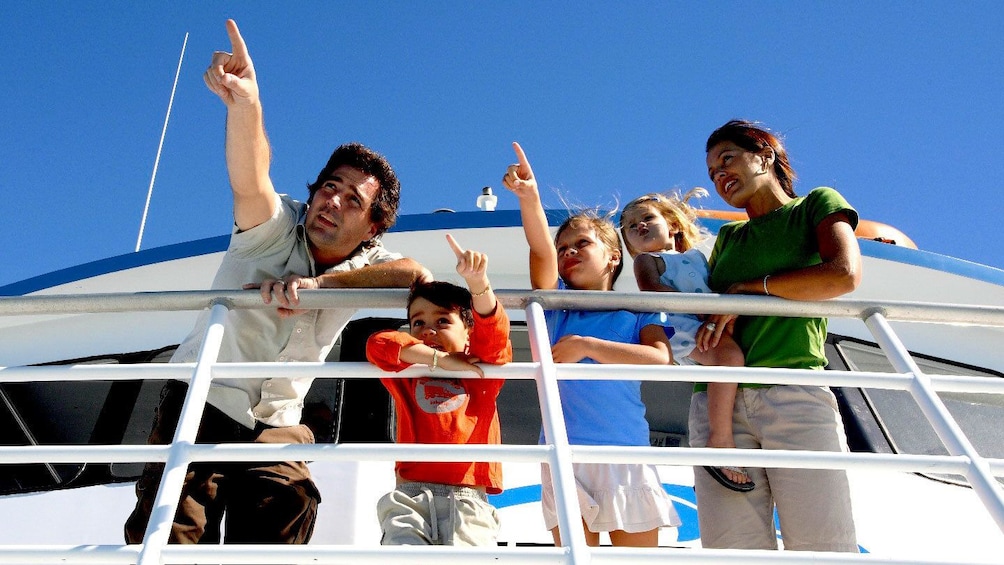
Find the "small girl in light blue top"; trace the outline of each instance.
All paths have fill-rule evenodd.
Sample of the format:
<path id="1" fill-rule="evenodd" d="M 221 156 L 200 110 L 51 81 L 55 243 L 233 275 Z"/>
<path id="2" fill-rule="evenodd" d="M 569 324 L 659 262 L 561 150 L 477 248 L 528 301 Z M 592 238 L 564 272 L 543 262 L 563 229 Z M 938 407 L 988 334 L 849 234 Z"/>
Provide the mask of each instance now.
<path id="1" fill-rule="evenodd" d="M 696 222 L 696 211 L 687 203 L 691 197 L 708 195 L 703 188 L 695 188 L 682 197 L 676 194 L 647 194 L 629 202 L 620 214 L 621 232 L 628 251 L 634 260 L 634 270 L 639 289 L 645 291 L 712 293 L 708 285 L 708 263 L 703 253 L 695 247 L 702 238 L 702 232 Z M 695 314 L 669 314 L 676 334 L 670 339 L 676 362 L 723 366 L 744 366 L 743 352 L 728 332 L 722 333 L 722 339 L 716 347 L 703 350 L 697 346 L 696 335 L 703 322 Z M 737 383 L 708 383 L 708 404 L 710 428 L 708 447 L 735 448 L 732 425 L 732 417 L 737 387 Z M 723 487 L 746 493 L 755 486 L 745 470 L 737 467 L 704 467 Z"/>

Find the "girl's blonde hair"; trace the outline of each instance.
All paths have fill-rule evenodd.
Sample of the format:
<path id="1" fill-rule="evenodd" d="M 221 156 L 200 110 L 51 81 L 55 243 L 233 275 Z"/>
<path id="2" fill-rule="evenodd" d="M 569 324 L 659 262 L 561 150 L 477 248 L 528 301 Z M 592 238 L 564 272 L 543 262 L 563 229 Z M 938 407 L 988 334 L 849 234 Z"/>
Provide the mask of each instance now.
<path id="1" fill-rule="evenodd" d="M 644 204 L 650 206 L 662 215 L 669 227 L 679 229 L 675 235 L 675 246 L 678 251 L 686 251 L 692 248 L 705 238 L 706 234 L 697 223 L 697 216 L 696 209 L 687 202 L 692 198 L 700 198 L 708 195 L 708 191 L 701 187 L 695 187 L 682 196 L 676 191 L 668 193 L 650 193 L 637 198 L 625 205 L 619 217 L 620 229 L 627 250 L 632 257 L 638 256 L 639 251 L 633 248 L 627 235 L 627 230 L 623 223 L 625 214 L 631 209 Z"/>
<path id="2" fill-rule="evenodd" d="M 602 215 L 596 210 L 583 210 L 572 214 L 559 226 L 554 238 L 555 244 L 565 229 L 586 227 L 592 229 L 600 242 L 605 246 L 612 255 L 616 255 L 619 259 L 612 276 L 611 285 L 616 281 L 623 269 L 623 256 L 620 237 L 610 215 Z"/>

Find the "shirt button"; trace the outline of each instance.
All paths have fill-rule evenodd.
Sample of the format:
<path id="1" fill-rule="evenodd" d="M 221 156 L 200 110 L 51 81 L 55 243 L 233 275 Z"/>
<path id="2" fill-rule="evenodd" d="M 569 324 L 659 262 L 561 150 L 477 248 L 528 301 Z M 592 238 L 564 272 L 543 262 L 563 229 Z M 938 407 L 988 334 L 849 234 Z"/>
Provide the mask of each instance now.
<path id="1" fill-rule="evenodd" d="M 285 356 L 280 356 L 279 359 L 279 361 L 286 361 L 287 359 L 287 357 Z"/>
<path id="2" fill-rule="evenodd" d="M 298 334 L 302 333 L 302 328 L 297 328 L 296 331 L 297 335 Z"/>

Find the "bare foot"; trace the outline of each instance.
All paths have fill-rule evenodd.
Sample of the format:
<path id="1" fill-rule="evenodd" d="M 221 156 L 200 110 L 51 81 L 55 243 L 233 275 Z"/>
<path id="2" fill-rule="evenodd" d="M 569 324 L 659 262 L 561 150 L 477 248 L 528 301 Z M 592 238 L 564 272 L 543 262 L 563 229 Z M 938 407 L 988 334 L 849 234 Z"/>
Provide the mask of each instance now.
<path id="1" fill-rule="evenodd" d="M 753 481 L 748 473 L 742 468 L 730 466 L 723 466 L 717 468 L 731 481 L 738 484 L 745 484 Z M 716 434 L 712 432 L 709 437 L 707 447 L 714 448 L 735 448 L 736 446 L 732 434 Z"/>

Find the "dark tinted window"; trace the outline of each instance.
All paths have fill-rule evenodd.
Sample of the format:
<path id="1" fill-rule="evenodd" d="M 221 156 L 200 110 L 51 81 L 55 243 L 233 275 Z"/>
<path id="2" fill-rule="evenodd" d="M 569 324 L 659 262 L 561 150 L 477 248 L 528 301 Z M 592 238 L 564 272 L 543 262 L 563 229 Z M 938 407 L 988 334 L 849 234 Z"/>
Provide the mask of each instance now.
<path id="1" fill-rule="evenodd" d="M 858 393 L 867 408 L 867 414 L 860 410 L 850 414 L 858 419 L 872 418 L 885 437 L 892 452 L 914 454 L 948 455 L 947 450 L 909 392 L 883 389 L 860 389 Z M 1004 458 L 1004 429 L 999 425 L 1004 419 L 1004 395 L 945 392 L 938 395 L 981 456 L 993 458 Z M 831 368 L 845 368 L 852 371 L 883 372 L 896 372 L 877 345 L 851 339 L 832 336 L 830 352 L 837 356 L 831 359 Z M 1000 372 L 982 368 L 963 365 L 913 354 L 914 360 L 924 373 L 930 375 L 960 375 L 999 379 L 1004 377 Z"/>

